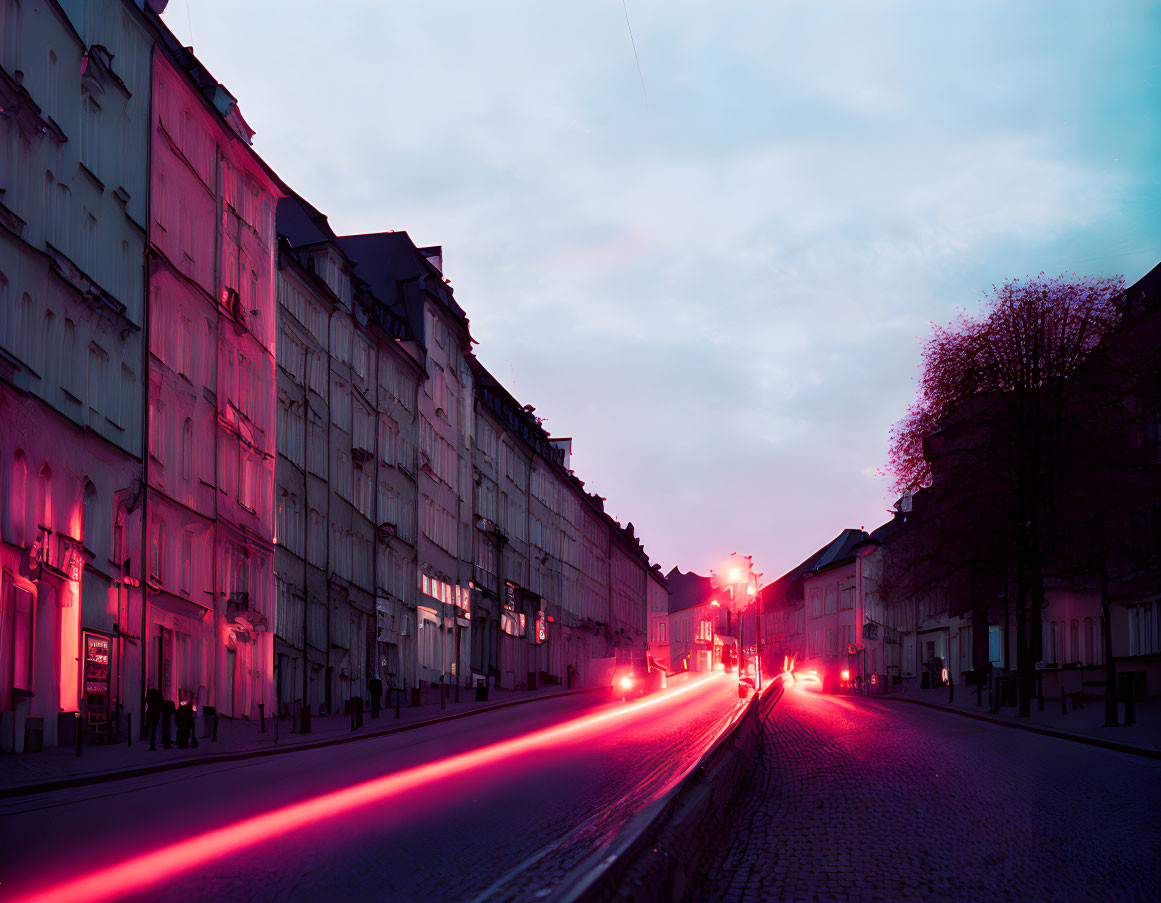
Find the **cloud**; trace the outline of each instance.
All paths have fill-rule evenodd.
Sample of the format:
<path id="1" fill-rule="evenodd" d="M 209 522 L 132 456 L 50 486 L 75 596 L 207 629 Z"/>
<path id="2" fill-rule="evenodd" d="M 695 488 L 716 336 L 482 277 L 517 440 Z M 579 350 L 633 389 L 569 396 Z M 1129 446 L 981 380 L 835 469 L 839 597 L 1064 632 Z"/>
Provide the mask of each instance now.
<path id="1" fill-rule="evenodd" d="M 1161 254 L 1161 181 L 1153 166 L 1161 147 L 1161 92 L 1140 61 L 1156 55 L 1161 15 L 1147 4 L 791 4 L 632 2 L 630 9 L 648 95 L 643 97 L 619 4 L 428 3 L 355 3 L 323 16 L 315 4 L 202 2 L 194 9 L 195 50 L 237 96 L 266 159 L 343 232 L 406 228 L 420 244 L 443 243 L 446 270 L 471 320 L 483 362 L 560 435 L 575 436 L 575 467 L 664 564 L 704 570 L 729 551 L 746 551 L 774 577 L 849 525 L 873 527 L 884 519 L 886 484 L 873 476 L 885 458 L 887 431 L 910 399 L 922 335 L 1006 276 L 1078 266 L 1139 275 Z M 185 9 L 166 18 L 184 39 Z"/>

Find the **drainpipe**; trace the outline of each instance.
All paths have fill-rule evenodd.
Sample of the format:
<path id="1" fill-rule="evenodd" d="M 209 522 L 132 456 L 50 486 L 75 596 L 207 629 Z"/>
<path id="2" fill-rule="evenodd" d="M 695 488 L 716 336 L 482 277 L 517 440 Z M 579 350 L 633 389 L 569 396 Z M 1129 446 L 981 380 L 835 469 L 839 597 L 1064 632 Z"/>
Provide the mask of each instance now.
<path id="1" fill-rule="evenodd" d="M 300 732 L 309 733 L 310 718 L 309 713 L 310 700 L 309 687 L 309 661 L 308 650 L 310 601 L 309 580 L 310 521 L 309 490 L 310 481 L 309 470 L 305 465 L 308 452 L 309 420 L 310 407 L 309 402 L 309 370 L 303 384 L 303 444 L 302 448 L 303 464 L 301 470 L 304 482 L 304 502 L 305 512 L 303 562 L 303 593 L 304 603 L 303 626 L 303 649 L 302 702 L 303 710 L 300 714 Z"/>
<path id="2" fill-rule="evenodd" d="M 140 713 L 139 724 L 143 735 L 145 727 L 145 702 L 147 671 L 148 635 L 148 588 L 146 584 L 148 539 L 148 475 L 149 441 L 148 424 L 150 373 L 150 324 L 151 250 L 154 233 L 152 205 L 152 172 L 155 111 L 153 100 L 153 58 L 158 53 L 155 46 L 150 55 L 150 67 L 149 130 L 146 157 L 146 183 L 149 187 L 145 201 L 146 235 L 144 261 L 144 289 L 142 313 L 143 334 L 142 349 L 142 379 L 143 383 L 141 417 L 142 486 L 141 503 L 141 543 L 139 565 L 141 600 L 140 667 L 141 677 L 139 697 Z M 121 649 L 125 649 L 125 641 L 121 639 Z M 124 672 L 123 657 L 119 669 Z M 128 612 L 128 595 L 127 591 L 126 615 Z M 122 560 L 126 557 L 122 548 L 121 552 Z"/>

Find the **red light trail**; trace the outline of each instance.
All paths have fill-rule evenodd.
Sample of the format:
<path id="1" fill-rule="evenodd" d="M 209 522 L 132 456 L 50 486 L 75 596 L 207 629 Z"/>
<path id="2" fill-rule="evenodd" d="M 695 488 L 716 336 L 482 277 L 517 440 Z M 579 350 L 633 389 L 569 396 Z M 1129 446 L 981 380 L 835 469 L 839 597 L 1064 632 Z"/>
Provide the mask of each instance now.
<path id="1" fill-rule="evenodd" d="M 291 832 L 423 786 L 516 755 L 548 747 L 609 722 L 631 718 L 649 708 L 668 703 L 724 675 L 719 671 L 677 688 L 601 714 L 585 716 L 507 740 L 360 783 L 255 816 L 171 844 L 20 898 L 28 903 L 72 903 L 108 899 L 136 892 L 207 862 Z"/>

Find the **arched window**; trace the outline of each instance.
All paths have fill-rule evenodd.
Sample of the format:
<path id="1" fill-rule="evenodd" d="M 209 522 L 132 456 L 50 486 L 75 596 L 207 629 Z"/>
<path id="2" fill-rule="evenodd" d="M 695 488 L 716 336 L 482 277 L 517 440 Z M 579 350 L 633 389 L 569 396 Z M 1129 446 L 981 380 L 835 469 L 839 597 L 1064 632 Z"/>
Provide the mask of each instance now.
<path id="1" fill-rule="evenodd" d="M 26 291 L 22 296 L 16 313 L 15 330 L 10 345 L 10 349 L 21 356 L 25 363 L 30 367 L 35 367 L 37 363 L 34 353 L 32 297 Z"/>
<path id="2" fill-rule="evenodd" d="M 54 345 L 53 341 L 55 322 L 53 310 L 46 310 L 42 322 L 42 332 L 39 340 L 38 355 L 41 362 L 41 373 L 43 380 L 43 389 L 46 393 L 55 391 L 54 378 L 54 369 L 55 356 L 53 352 Z"/>
<path id="3" fill-rule="evenodd" d="M 240 557 L 236 563 L 234 581 L 233 593 L 249 593 L 249 563 L 247 559 Z"/>
<path id="4" fill-rule="evenodd" d="M 82 541 L 88 549 L 93 550 L 99 534 L 98 519 L 98 500 L 96 488 L 92 481 L 86 481 L 83 494 L 83 510 Z"/>
<path id="5" fill-rule="evenodd" d="M 75 395 L 77 391 L 75 376 L 77 369 L 74 359 L 75 351 L 75 325 L 73 320 L 66 318 L 64 323 L 61 360 L 60 364 L 62 368 L 61 381 L 63 386 Z"/>
<path id="6" fill-rule="evenodd" d="M 52 530 L 53 524 L 52 479 L 51 468 L 46 464 L 40 469 L 37 485 L 36 514 L 38 526 Z"/>
<path id="7" fill-rule="evenodd" d="M 14 454 L 4 527 L 6 536 L 16 546 L 25 546 L 26 496 L 27 462 L 24 452 L 18 449 Z"/>

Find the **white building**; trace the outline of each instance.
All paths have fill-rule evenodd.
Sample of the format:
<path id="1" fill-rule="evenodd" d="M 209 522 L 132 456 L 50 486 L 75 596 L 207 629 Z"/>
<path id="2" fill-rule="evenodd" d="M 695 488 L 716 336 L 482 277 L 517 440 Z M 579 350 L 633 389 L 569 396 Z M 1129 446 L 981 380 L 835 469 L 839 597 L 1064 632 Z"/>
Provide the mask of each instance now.
<path id="1" fill-rule="evenodd" d="M 141 698 L 140 619 L 140 551 L 144 254 L 149 192 L 147 164 L 151 34 L 135 4 L 110 2 L 98 14 L 91 4 L 1 0 L 0 7 L 0 232 L 0 464 L 4 516 L 0 529 L 0 610 L 6 641 L 0 654 L 0 749 L 24 749 L 25 737 L 50 744 L 70 736 L 78 710 L 91 742 L 110 739 Z"/>

